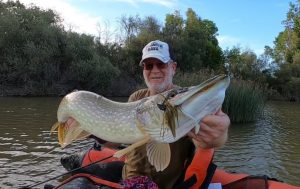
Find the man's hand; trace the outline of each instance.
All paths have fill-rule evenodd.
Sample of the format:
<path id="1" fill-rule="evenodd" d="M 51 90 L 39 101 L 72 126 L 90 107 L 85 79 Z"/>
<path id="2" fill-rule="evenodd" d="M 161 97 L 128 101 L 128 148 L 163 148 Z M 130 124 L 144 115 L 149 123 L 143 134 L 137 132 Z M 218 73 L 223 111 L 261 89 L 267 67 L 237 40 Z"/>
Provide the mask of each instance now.
<path id="1" fill-rule="evenodd" d="M 219 109 L 217 113 L 214 115 L 208 115 L 204 117 L 200 123 L 200 129 L 198 133 L 196 135 L 194 129 L 188 133 L 188 137 L 189 135 L 193 140 L 194 144 L 198 147 L 205 148 L 213 148 L 220 147 L 225 144 L 227 140 L 228 130 L 230 124 L 230 120 L 228 116 L 220 109 Z"/>

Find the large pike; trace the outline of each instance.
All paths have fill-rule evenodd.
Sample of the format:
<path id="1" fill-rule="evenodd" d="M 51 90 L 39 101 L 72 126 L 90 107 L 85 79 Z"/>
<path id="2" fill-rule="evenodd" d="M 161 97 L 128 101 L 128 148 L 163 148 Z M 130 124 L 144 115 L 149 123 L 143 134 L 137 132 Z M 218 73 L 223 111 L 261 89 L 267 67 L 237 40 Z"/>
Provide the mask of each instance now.
<path id="1" fill-rule="evenodd" d="M 80 138 L 92 134 L 104 140 L 112 142 L 132 145 L 116 153 L 115 156 L 119 157 L 125 154 L 131 150 L 141 145 L 146 144 L 147 155 L 150 163 L 155 166 L 157 171 L 163 170 L 168 166 L 171 156 L 169 144 L 176 141 L 187 134 L 191 129 L 195 128 L 195 132 L 199 132 L 199 123 L 204 116 L 215 113 L 221 107 L 224 100 L 226 90 L 230 82 L 229 76 L 223 75 L 218 75 L 196 86 L 188 88 L 178 88 L 153 96 L 148 97 L 138 101 L 127 103 L 121 103 L 112 101 L 94 93 L 85 91 L 79 91 L 70 93 L 63 98 L 59 106 L 57 114 L 58 122 L 52 127 L 52 131 L 58 129 L 59 144 L 63 147 Z M 69 118 L 76 119 L 76 124 L 72 127 L 66 126 L 66 123 Z"/>

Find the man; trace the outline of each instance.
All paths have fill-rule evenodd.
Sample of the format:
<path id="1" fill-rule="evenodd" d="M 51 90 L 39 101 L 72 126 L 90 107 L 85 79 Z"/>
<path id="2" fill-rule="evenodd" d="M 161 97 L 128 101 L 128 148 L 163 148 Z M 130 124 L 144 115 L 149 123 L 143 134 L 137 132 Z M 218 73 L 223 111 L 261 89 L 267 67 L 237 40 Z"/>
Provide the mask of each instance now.
<path id="1" fill-rule="evenodd" d="M 220 147 L 226 142 L 228 129 L 230 121 L 227 115 L 220 110 L 214 115 L 209 115 L 203 118 L 200 124 L 200 131 L 196 135 L 193 131 L 189 132 L 187 136 L 171 144 L 170 143 L 171 151 L 171 161 L 168 167 L 164 170 L 160 172 L 156 172 L 155 168 L 148 162 L 145 145 L 139 147 L 126 155 L 126 160 L 123 169 L 123 179 L 128 179 L 140 176 L 147 176 L 157 184 L 159 188 L 166 189 L 170 189 L 174 187 L 176 183 L 182 175 L 182 171 L 187 167 L 187 163 L 191 160 L 194 148 L 207 148 Z M 167 43 L 155 39 L 146 45 L 143 50 L 142 60 L 140 62 L 140 66 L 143 66 L 143 74 L 145 82 L 148 88 L 137 91 L 129 97 L 129 101 L 134 101 L 169 90 L 176 87 L 172 81 L 174 75 L 176 71 L 177 64 L 174 59 Z"/>

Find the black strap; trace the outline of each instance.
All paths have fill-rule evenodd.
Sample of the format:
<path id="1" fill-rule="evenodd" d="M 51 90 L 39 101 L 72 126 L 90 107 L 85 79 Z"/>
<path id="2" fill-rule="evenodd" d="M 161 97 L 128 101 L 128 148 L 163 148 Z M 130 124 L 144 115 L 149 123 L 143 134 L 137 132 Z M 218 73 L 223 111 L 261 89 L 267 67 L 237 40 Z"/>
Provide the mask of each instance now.
<path id="1" fill-rule="evenodd" d="M 218 166 L 213 163 L 210 163 L 209 168 L 208 166 L 206 177 L 200 188 L 201 189 L 207 189 L 209 185 L 210 184 L 212 179 L 217 167 Z"/>
<path id="2" fill-rule="evenodd" d="M 192 186 L 197 182 L 197 178 L 196 175 L 194 175 L 192 176 L 180 184 L 176 186 L 172 189 L 188 189 Z"/>

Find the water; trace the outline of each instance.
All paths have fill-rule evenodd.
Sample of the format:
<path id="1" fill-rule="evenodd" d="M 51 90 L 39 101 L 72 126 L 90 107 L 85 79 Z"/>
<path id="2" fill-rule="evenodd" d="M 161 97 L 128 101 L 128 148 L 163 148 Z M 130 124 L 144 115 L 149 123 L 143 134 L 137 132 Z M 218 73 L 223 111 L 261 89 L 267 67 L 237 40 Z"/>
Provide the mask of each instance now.
<path id="1" fill-rule="evenodd" d="M 232 125 L 229 131 L 229 138 L 226 146 L 216 152 L 215 160 L 220 167 L 233 172 L 247 173 L 255 175 L 267 175 L 270 177 L 279 179 L 290 184 L 300 185 L 300 104 L 285 102 L 269 102 L 264 109 L 264 115 L 255 123 L 240 125 Z"/>
<path id="2" fill-rule="evenodd" d="M 56 135 L 49 136 L 49 132 L 52 125 L 56 120 L 56 112 L 60 99 L 58 98 L 0 98 L 0 188 L 15 188 L 33 184 L 37 182 L 43 181 L 66 172 L 59 163 L 60 157 L 64 154 L 71 154 L 77 151 L 88 148 L 94 142 L 91 140 L 87 140 L 75 143 L 65 149 L 61 149 L 58 145 Z M 259 175 L 265 174 L 295 185 L 300 185 L 300 104 L 283 102 L 273 102 L 267 104 L 263 116 L 255 123 L 243 125 L 231 125 L 229 132 L 229 139 L 226 146 L 216 151 L 215 160 L 219 168 L 223 168 L 229 171 Z M 56 185 L 60 179 L 49 182 Z M 43 185 L 36 187 L 41 189 Z"/>

